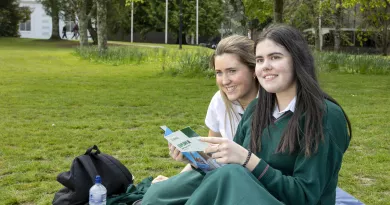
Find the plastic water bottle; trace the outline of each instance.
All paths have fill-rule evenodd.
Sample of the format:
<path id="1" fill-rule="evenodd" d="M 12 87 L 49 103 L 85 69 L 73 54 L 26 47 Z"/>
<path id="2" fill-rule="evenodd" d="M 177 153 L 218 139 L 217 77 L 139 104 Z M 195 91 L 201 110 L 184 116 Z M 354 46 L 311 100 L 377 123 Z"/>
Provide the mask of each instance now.
<path id="1" fill-rule="evenodd" d="M 101 183 L 101 178 L 98 174 L 95 178 L 95 184 L 90 188 L 89 193 L 89 205 L 106 205 L 106 202 L 107 190 Z"/>

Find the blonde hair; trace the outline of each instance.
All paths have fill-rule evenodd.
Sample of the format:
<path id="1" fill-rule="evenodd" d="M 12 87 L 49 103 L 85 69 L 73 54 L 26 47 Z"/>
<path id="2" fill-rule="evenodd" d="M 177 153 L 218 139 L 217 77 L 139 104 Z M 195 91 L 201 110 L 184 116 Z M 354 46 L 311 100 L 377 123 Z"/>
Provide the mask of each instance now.
<path id="1" fill-rule="evenodd" d="M 237 35 L 232 35 L 221 40 L 218 44 L 215 51 L 212 55 L 210 61 L 210 67 L 215 69 L 215 57 L 224 54 L 235 54 L 239 58 L 240 62 L 247 66 L 251 71 L 255 72 L 255 68 L 256 62 L 255 63 L 254 45 L 254 41 L 253 41 L 245 36 Z M 235 112 L 232 106 L 232 102 L 228 99 L 225 93 L 219 88 L 223 100 L 226 108 L 225 119 L 226 121 L 226 117 L 229 117 L 231 123 L 230 125 L 231 131 L 233 138 L 236 131 L 236 127 L 233 127 L 233 120 L 239 121 L 240 119 L 239 113 Z M 258 81 L 256 80 L 256 84 L 258 85 Z"/>

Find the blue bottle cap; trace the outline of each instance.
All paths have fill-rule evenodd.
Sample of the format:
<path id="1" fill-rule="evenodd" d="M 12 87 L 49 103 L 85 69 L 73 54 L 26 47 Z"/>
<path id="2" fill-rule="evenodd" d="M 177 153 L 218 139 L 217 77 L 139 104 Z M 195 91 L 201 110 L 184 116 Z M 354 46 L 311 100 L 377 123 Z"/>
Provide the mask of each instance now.
<path id="1" fill-rule="evenodd" d="M 100 175 L 97 175 L 95 178 L 95 183 L 101 183 L 101 179 Z"/>

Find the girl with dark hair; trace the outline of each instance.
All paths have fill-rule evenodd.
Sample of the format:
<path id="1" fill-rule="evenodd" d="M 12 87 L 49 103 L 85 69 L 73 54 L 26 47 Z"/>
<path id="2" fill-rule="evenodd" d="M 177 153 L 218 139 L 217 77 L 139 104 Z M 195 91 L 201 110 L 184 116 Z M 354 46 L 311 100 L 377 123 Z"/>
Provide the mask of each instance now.
<path id="1" fill-rule="evenodd" d="M 256 62 L 256 75 L 260 83 L 259 97 L 248 106 L 238 127 L 233 141 L 224 138 L 208 137 L 200 139 L 211 144 L 205 151 L 211 154 L 217 161 L 226 165 L 204 175 L 195 171 L 185 172 L 166 181 L 152 185 L 146 194 L 142 204 L 275 204 L 317 204 L 334 205 L 338 175 L 344 154 L 348 147 L 351 137 L 351 125 L 344 111 L 334 99 L 321 90 L 316 77 L 313 57 L 308 46 L 301 33 L 297 30 L 291 27 L 283 25 L 276 25 L 268 28 L 261 33 L 255 44 Z"/>

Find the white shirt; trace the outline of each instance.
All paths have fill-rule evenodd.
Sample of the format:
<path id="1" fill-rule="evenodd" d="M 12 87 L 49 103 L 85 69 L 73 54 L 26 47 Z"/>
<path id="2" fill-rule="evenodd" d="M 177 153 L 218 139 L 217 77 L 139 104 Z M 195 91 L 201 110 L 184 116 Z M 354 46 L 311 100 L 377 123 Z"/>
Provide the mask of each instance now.
<path id="1" fill-rule="evenodd" d="M 226 107 L 221 95 L 220 91 L 217 91 L 211 100 L 206 114 L 205 123 L 208 128 L 214 132 L 221 133 L 222 137 L 227 138 L 232 140 L 233 139 L 240 120 L 241 120 L 241 116 L 244 112 L 244 110 L 238 101 L 232 102 L 232 107 L 235 112 L 239 114 L 237 120 L 233 119 L 233 123 L 226 114 Z M 282 116 L 285 112 L 289 111 L 294 112 L 295 108 L 296 100 L 296 96 L 283 111 L 279 111 L 278 105 L 275 105 L 273 113 L 273 117 L 277 119 Z M 233 133 L 231 132 L 233 128 Z"/>
<path id="2" fill-rule="evenodd" d="M 296 97 L 294 97 L 290 103 L 288 105 L 283 111 L 279 111 L 279 109 L 276 103 L 274 109 L 273 113 L 273 117 L 276 119 L 277 119 L 282 116 L 285 112 L 289 111 L 294 112 L 295 108 L 296 101 Z"/>
<path id="3" fill-rule="evenodd" d="M 222 137 L 227 138 L 231 140 L 233 139 L 240 120 L 241 120 L 241 116 L 244 112 L 244 110 L 238 101 L 232 102 L 232 107 L 235 113 L 239 113 L 237 114 L 238 120 L 233 117 L 232 122 L 229 117 L 226 113 L 226 107 L 220 92 L 221 91 L 217 91 L 211 100 L 206 114 L 205 123 L 208 128 L 214 132 L 222 133 L 221 134 Z"/>

